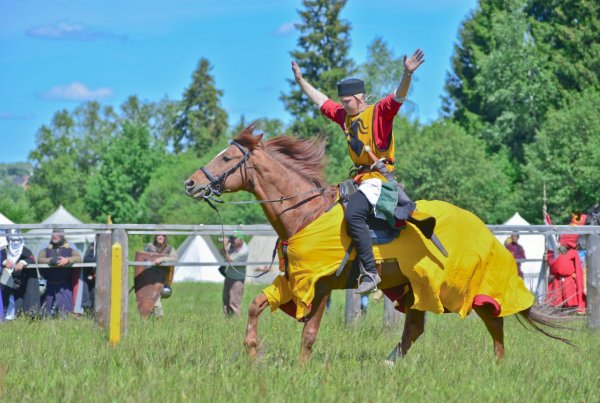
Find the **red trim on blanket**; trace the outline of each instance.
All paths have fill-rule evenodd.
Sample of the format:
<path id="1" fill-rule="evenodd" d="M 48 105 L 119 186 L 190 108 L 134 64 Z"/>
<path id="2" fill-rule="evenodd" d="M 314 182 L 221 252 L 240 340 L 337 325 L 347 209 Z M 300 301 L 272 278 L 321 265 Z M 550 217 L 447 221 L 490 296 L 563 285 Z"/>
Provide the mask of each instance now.
<path id="1" fill-rule="evenodd" d="M 474 307 L 482 307 L 487 304 L 493 308 L 493 311 L 491 312 L 492 316 L 496 317 L 500 315 L 501 311 L 501 308 L 499 304 L 496 300 L 489 296 L 481 294 L 475 296 L 472 305 Z"/>
<path id="2" fill-rule="evenodd" d="M 279 306 L 279 310 L 280 309 L 285 313 L 295 319 L 296 315 L 297 305 L 291 300 Z"/>
<path id="3" fill-rule="evenodd" d="M 400 312 L 405 313 L 405 302 L 407 293 L 405 293 L 405 288 L 402 284 L 401 286 L 397 286 L 392 288 L 384 289 L 382 291 L 385 295 L 387 297 L 392 301 L 398 301 L 398 303 L 394 308 Z"/>

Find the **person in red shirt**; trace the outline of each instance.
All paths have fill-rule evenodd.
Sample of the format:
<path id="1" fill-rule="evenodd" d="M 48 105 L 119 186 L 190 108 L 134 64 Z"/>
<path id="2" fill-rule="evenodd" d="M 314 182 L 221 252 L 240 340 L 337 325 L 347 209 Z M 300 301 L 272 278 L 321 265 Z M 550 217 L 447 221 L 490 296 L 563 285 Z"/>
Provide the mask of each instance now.
<path id="1" fill-rule="evenodd" d="M 356 78 L 350 78 L 340 81 L 337 86 L 340 103 L 336 102 L 311 85 L 303 76 L 297 63 L 292 60 L 292 70 L 296 81 L 304 92 L 320 109 L 324 116 L 337 123 L 346 136 L 349 154 L 358 169 L 358 174 L 354 179 L 359 185 L 359 191 L 350 196 L 345 213 L 348 230 L 355 246 L 358 258 L 364 269 L 363 273 L 359 278 L 357 293 L 366 294 L 375 291 L 381 279 L 377 273 L 372 250 L 372 245 L 367 220 L 372 211 L 378 216 L 376 206 L 382 191 L 382 185 L 388 180 L 385 175 L 372 169 L 373 161 L 365 146 L 369 146 L 377 159 L 382 159 L 388 172 L 393 172 L 394 160 L 394 137 L 392 129 L 394 119 L 407 95 L 413 73 L 425 61 L 423 52 L 418 48 L 410 58 L 403 57 L 404 73 L 396 90 L 373 105 L 369 105 L 366 100 L 364 82 Z M 414 209 L 414 204 L 410 199 L 407 208 L 407 217 Z"/>
<path id="2" fill-rule="evenodd" d="M 584 296 L 584 273 L 576 246 L 576 240 L 570 237 L 564 238 L 560 239 L 559 256 L 555 257 L 552 251 L 547 251 L 547 259 L 550 269 L 548 283 L 547 301 L 550 305 L 568 309 L 576 309 L 577 313 L 581 314 L 585 314 L 586 306 Z"/>

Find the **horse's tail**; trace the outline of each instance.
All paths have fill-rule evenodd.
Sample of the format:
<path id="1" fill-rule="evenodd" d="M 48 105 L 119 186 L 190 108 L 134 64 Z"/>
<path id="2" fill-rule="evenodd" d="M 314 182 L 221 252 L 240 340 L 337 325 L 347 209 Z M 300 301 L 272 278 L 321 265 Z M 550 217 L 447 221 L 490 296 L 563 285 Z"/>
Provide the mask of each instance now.
<path id="1" fill-rule="evenodd" d="M 575 346 L 570 339 L 552 333 L 547 330 L 547 328 L 553 329 L 559 331 L 571 331 L 574 329 L 566 324 L 573 321 L 573 317 L 567 315 L 559 309 L 545 304 L 537 304 L 520 312 L 519 313 L 531 327 L 549 337 L 567 344 L 575 348 Z M 525 326 L 520 317 L 518 315 L 517 318 L 522 325 Z"/>

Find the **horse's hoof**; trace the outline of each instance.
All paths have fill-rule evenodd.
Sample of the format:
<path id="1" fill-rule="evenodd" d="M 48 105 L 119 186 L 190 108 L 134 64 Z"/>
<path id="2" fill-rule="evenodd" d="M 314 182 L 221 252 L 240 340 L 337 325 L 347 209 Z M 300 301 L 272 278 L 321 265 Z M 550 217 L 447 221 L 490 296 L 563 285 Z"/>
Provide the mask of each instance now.
<path id="1" fill-rule="evenodd" d="M 402 354 L 400 345 L 397 345 L 391 352 L 388 356 L 384 361 L 384 365 L 391 367 L 394 366 L 398 358 L 402 358 Z"/>

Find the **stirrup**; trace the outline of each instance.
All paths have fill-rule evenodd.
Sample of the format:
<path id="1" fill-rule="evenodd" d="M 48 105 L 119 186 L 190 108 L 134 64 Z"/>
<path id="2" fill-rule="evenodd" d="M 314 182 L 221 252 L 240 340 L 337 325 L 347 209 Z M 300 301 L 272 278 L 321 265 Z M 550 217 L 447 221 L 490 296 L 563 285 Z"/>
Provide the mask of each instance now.
<path id="1" fill-rule="evenodd" d="M 365 271 L 361 271 L 361 273 L 358 278 L 358 284 L 357 289 L 354 294 L 359 294 L 364 295 L 369 294 L 376 291 L 377 290 L 377 286 L 381 281 L 381 279 L 377 272 L 373 273 Z M 372 281 L 372 288 L 360 291 L 359 291 L 361 284 L 363 284 L 361 281 L 364 276 L 365 278 L 365 276 L 369 277 Z"/>

